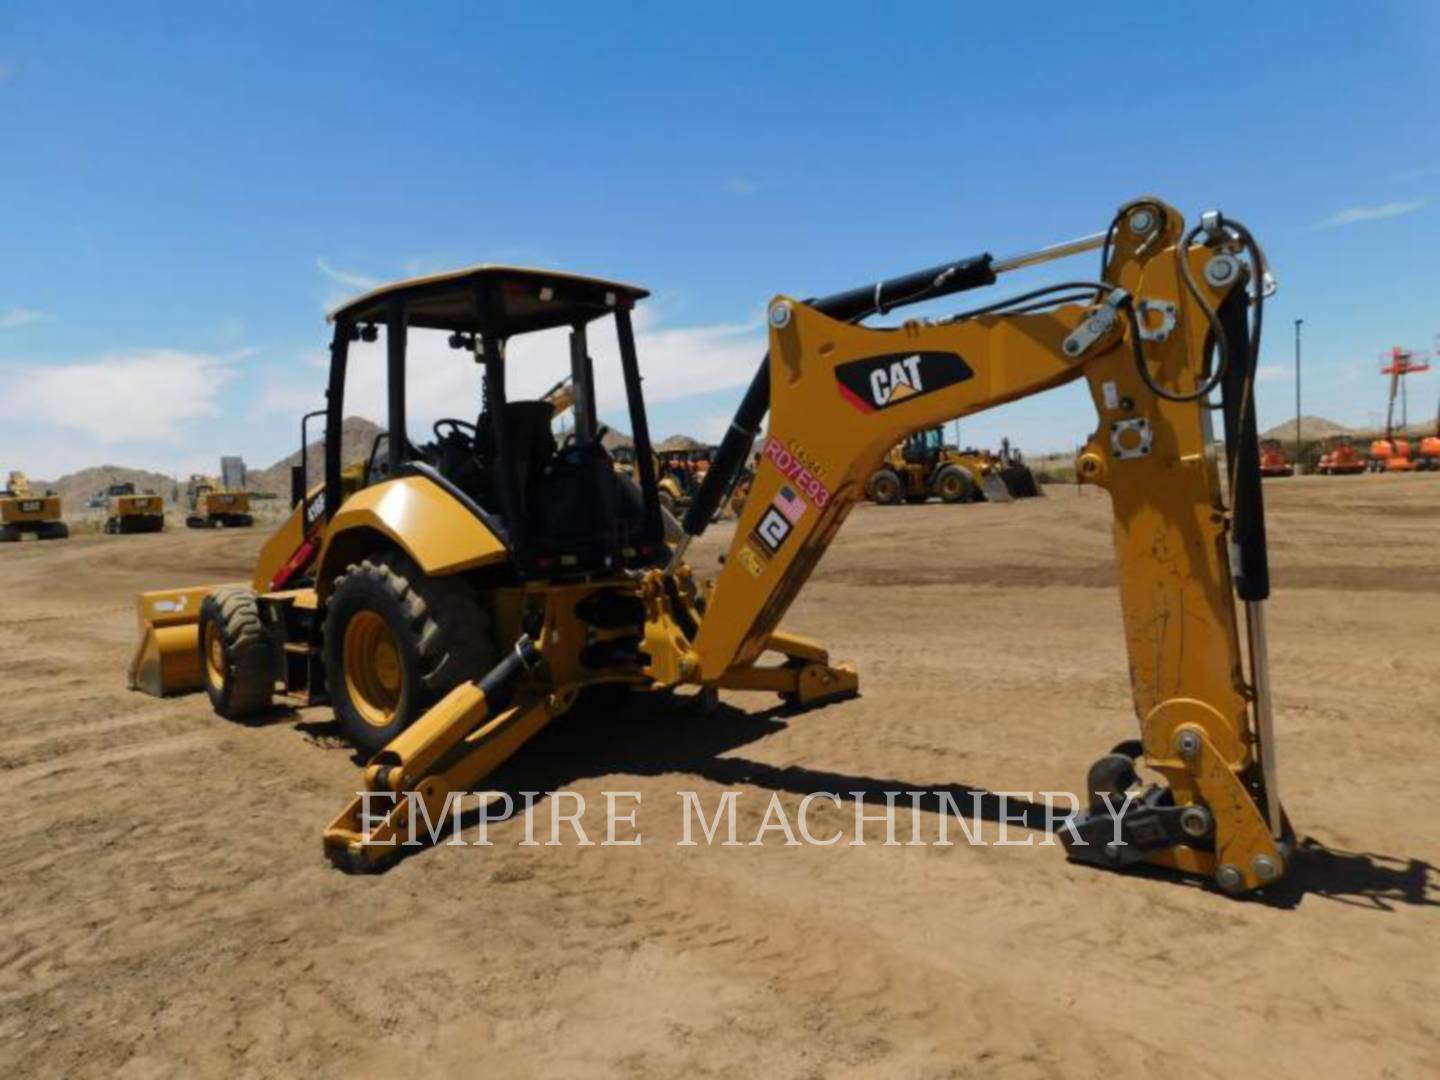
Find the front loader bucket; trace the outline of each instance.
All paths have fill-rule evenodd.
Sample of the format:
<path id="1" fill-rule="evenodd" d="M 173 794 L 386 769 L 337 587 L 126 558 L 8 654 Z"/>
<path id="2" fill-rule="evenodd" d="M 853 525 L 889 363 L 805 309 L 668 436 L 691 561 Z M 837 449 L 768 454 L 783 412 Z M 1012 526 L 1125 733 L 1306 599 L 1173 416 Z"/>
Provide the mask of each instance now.
<path id="1" fill-rule="evenodd" d="M 981 487 L 987 501 L 995 503 L 1007 503 L 1013 501 L 1013 497 L 1003 480 L 994 471 L 983 473 L 981 481 Z"/>
<path id="2" fill-rule="evenodd" d="M 1001 467 L 1000 475 L 1005 486 L 1013 498 L 1023 498 L 1036 497 L 1044 495 L 1028 465 L 1020 464 Z"/>
<path id="3" fill-rule="evenodd" d="M 158 697 L 187 693 L 202 689 L 203 681 L 198 636 L 199 608 L 205 596 L 221 586 L 209 586 L 154 591 L 140 594 L 137 601 L 137 613 L 141 639 L 130 665 L 128 676 L 130 687 Z"/>

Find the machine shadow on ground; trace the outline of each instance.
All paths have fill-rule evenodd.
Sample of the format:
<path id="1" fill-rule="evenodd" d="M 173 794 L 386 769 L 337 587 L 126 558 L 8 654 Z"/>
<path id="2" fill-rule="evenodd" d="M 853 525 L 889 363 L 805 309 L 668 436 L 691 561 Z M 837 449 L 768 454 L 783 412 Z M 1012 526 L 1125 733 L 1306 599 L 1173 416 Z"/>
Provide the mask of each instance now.
<path id="1" fill-rule="evenodd" d="M 938 815 L 948 812 L 947 796 L 966 813 L 990 824 L 1002 821 L 1033 832 L 1051 832 L 1046 806 L 975 785 L 879 777 L 765 763 L 729 754 L 784 730 L 790 717 L 805 716 L 822 723 L 824 709 L 803 711 L 781 706 L 751 713 L 722 702 L 706 709 L 702 698 L 639 694 L 617 708 L 587 707 L 583 701 L 542 731 L 485 782 L 486 789 L 509 794 L 518 810 L 523 792 L 551 793 L 583 780 L 613 775 L 690 776 L 728 788 L 745 786 L 802 797 L 813 792 L 832 792 L 884 808 L 888 792 L 922 792 L 917 805 L 923 814 Z M 1400 906 L 1440 906 L 1440 868 L 1417 858 L 1344 851 L 1303 837 L 1286 880 L 1241 901 L 1294 910 L 1310 895 L 1382 913 Z M 357 766 L 365 765 L 365 757 L 348 746 L 332 720 L 310 720 L 294 709 L 276 709 L 254 720 L 257 727 L 288 721 L 311 742 L 328 749 L 346 749 Z M 1152 878 L 1220 894 L 1213 883 L 1157 867 L 1141 866 L 1113 872 Z M 461 816 L 459 828 L 470 828 L 480 820 L 477 809 Z M 401 852 L 401 860 L 424 852 L 429 843 Z M 908 795 L 896 799 L 902 812 L 912 804 Z"/>

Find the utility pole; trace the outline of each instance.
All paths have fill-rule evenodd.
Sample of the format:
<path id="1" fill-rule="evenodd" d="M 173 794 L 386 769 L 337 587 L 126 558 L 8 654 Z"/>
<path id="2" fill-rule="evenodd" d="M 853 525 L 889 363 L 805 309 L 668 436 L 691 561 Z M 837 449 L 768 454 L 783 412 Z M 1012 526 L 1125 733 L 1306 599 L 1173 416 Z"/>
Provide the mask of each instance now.
<path id="1" fill-rule="evenodd" d="M 1303 319 L 1298 318 L 1294 320 L 1295 330 L 1295 377 L 1296 411 L 1295 462 L 1297 470 L 1302 469 L 1301 460 L 1302 447 L 1301 428 L 1301 330 Z"/>

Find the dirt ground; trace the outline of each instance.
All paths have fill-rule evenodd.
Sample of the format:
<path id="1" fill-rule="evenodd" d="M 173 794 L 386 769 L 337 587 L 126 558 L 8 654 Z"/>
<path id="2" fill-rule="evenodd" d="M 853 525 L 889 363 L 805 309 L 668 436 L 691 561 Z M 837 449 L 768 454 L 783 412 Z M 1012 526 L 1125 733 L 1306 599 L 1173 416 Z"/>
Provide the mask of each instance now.
<path id="1" fill-rule="evenodd" d="M 557 724 L 527 748 L 496 786 L 586 795 L 586 830 L 603 840 L 603 791 L 638 791 L 640 846 L 524 846 L 521 816 L 490 826 L 492 845 L 427 848 L 380 877 L 344 877 L 321 858 L 320 831 L 355 791 L 358 770 L 321 708 L 240 726 L 216 719 L 202 696 L 159 701 L 124 689 L 137 590 L 244 577 L 259 531 L 79 538 L 0 549 L 0 1060 L 9 1075 L 140 1077 L 446 1074 L 693 1076 L 1423 1076 L 1440 1074 L 1440 833 L 1426 808 L 1439 783 L 1440 476 L 1364 477 L 1268 481 L 1276 591 L 1270 615 L 1283 796 L 1306 845 L 1290 880 L 1264 900 L 1237 901 L 1175 877 L 1115 875 L 1067 863 L 1056 847 L 883 846 L 873 825 L 866 846 L 787 847 L 775 832 L 761 845 L 681 847 L 680 791 L 695 790 L 710 813 L 724 790 L 738 791 L 740 840 L 752 840 L 774 792 L 792 821 L 807 792 L 884 792 L 1079 790 L 1090 761 L 1133 731 L 1104 496 L 1067 487 L 1013 506 L 863 508 L 855 513 L 786 621 L 860 667 L 863 697 L 806 714 L 775 713 L 764 696 L 729 695 L 713 715 L 680 704 Z M 819 802 L 809 820 L 822 839 L 853 814 Z M 699 548 L 698 564 L 712 566 L 728 530 L 719 527 Z M 539 839 L 547 838 L 549 799 L 537 805 Z M 936 816 L 928 805 L 916 822 L 933 839 Z"/>

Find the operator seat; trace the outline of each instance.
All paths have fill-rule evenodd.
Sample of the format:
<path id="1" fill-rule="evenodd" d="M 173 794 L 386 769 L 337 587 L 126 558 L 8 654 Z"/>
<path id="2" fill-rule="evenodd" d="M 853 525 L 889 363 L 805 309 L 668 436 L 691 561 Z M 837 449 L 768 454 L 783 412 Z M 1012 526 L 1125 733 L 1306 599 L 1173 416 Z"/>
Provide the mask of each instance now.
<path id="1" fill-rule="evenodd" d="M 528 520 L 543 501 L 539 490 L 547 466 L 555 455 L 556 445 L 552 430 L 553 406 L 546 401 L 517 401 L 505 403 L 503 415 L 507 439 L 521 503 L 519 513 Z M 491 415 L 486 410 L 477 419 L 476 456 L 488 478 L 493 478 L 497 464 Z M 496 510 L 501 508 L 493 494 L 486 502 L 487 507 L 493 503 Z M 498 493 L 498 483 L 492 480 L 487 486 L 492 493 Z"/>

